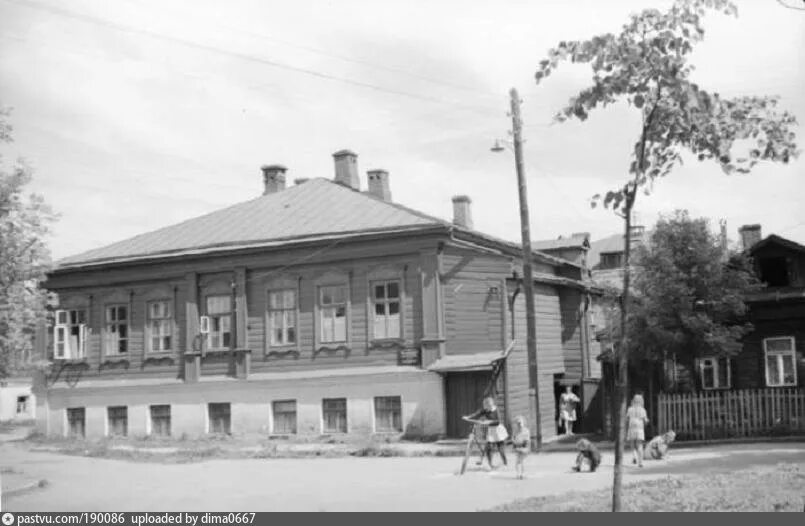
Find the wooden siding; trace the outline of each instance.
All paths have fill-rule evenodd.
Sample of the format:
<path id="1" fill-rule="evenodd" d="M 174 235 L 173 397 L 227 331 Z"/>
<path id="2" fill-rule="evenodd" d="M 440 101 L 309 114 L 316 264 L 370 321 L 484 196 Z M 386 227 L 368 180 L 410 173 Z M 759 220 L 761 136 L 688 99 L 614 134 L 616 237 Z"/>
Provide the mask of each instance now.
<path id="1" fill-rule="evenodd" d="M 744 338 L 743 349 L 733 360 L 733 388 L 742 389 L 753 389 L 766 387 L 765 378 L 765 358 L 763 344 L 765 338 L 790 336 L 795 338 L 795 342 L 798 386 L 805 386 L 805 306 L 799 306 L 802 312 L 801 316 L 782 317 L 778 319 L 768 319 L 774 317 L 759 313 L 759 316 L 752 316 L 753 331 Z M 753 314 L 756 309 L 753 305 Z"/>
<path id="2" fill-rule="evenodd" d="M 561 318 L 558 291 L 552 287 L 537 284 L 535 288 L 535 304 L 537 324 L 537 335 L 538 385 L 543 441 L 556 435 L 555 417 L 555 402 L 553 374 L 565 372 L 561 333 Z M 529 399 L 529 386 L 525 300 L 524 295 L 520 294 L 515 299 L 512 318 L 514 339 L 516 343 L 507 360 L 506 373 L 507 406 L 510 418 L 526 414 L 532 434 L 536 433 L 535 417 L 536 413 Z"/>
<path id="3" fill-rule="evenodd" d="M 506 328 L 504 327 L 506 298 L 504 280 L 511 275 L 511 259 L 499 256 L 481 254 L 449 247 L 442 256 L 442 284 L 444 308 L 446 348 L 448 354 L 464 354 L 502 349 L 504 345 Z"/>
<path id="4" fill-rule="evenodd" d="M 582 343 L 583 333 L 581 329 L 580 304 L 582 296 L 580 291 L 565 288 L 561 291 L 560 299 L 562 322 L 562 343 L 565 373 L 565 378 L 580 381 L 583 375 L 583 347 Z"/>
<path id="5" fill-rule="evenodd" d="M 93 288 L 77 293 L 63 293 L 59 295 L 61 308 L 69 309 L 78 308 L 87 310 L 87 323 L 88 333 L 85 350 L 85 360 L 60 364 L 52 368 L 51 379 L 57 381 L 77 382 L 81 379 L 127 377 L 153 377 L 176 378 L 181 376 L 182 367 L 181 356 L 185 343 L 183 328 L 185 322 L 184 307 L 186 291 L 179 282 L 156 282 L 149 285 L 140 285 L 123 289 Z M 171 301 L 174 307 L 173 342 L 171 352 L 155 353 L 146 352 L 146 315 L 147 301 L 165 299 Z M 111 356 L 104 347 L 105 319 L 105 307 L 113 303 L 127 305 L 129 309 L 128 340 L 128 353 Z M 47 343 L 48 356 L 52 355 L 52 328 L 48 332 Z"/>

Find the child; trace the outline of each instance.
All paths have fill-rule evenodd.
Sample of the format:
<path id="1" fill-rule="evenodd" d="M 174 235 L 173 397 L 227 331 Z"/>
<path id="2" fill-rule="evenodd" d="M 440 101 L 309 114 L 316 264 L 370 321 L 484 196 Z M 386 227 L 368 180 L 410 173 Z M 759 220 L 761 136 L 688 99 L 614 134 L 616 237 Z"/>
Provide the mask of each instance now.
<path id="1" fill-rule="evenodd" d="M 643 468 L 643 447 L 645 439 L 644 427 L 649 422 L 644 406 L 643 396 L 637 393 L 633 398 L 631 405 L 628 409 L 626 414 L 628 426 L 626 441 L 631 443 L 633 452 L 633 464 L 637 464 Z"/>
<path id="2" fill-rule="evenodd" d="M 501 457 L 503 464 L 507 466 L 507 461 L 503 447 L 505 440 L 509 437 L 505 427 L 501 424 L 499 414 L 493 398 L 488 397 L 483 400 L 483 408 L 473 414 L 462 417 L 463 419 L 484 420 L 487 427 L 486 455 L 491 469 L 494 469 L 492 458 L 492 448 L 496 447 Z"/>
<path id="3" fill-rule="evenodd" d="M 530 450 L 530 431 L 526 426 L 526 422 L 524 416 L 517 416 L 514 421 L 514 429 L 512 439 L 514 449 L 516 456 L 516 462 L 515 466 L 517 478 L 524 479 L 524 461 Z"/>
<path id="4" fill-rule="evenodd" d="M 649 457 L 655 460 L 659 460 L 667 457 L 669 447 L 675 440 L 675 432 L 671 430 L 661 435 L 659 435 L 653 438 L 647 445 L 647 450 Z"/>
<path id="5" fill-rule="evenodd" d="M 593 443 L 586 439 L 582 438 L 577 442 L 576 447 L 579 452 L 577 456 L 573 470 L 577 472 L 581 471 L 582 464 L 585 458 L 589 463 L 591 472 L 595 472 L 597 467 L 601 464 L 601 455 L 597 447 Z"/>
<path id="6" fill-rule="evenodd" d="M 581 401 L 572 391 L 572 386 L 567 385 L 564 393 L 561 394 L 560 399 L 560 423 L 563 423 L 564 429 L 564 434 L 569 436 L 573 434 L 573 424 L 576 420 L 576 414 L 575 405 Z"/>

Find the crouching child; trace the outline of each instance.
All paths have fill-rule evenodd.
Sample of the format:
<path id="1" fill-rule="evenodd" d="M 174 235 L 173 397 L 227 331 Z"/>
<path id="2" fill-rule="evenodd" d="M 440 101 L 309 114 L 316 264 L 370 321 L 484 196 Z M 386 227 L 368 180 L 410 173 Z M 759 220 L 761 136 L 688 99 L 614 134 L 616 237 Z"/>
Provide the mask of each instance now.
<path id="1" fill-rule="evenodd" d="M 675 440 L 675 432 L 672 430 L 655 437 L 647 444 L 647 451 L 649 458 L 656 460 L 667 458 L 669 447 Z"/>
<path id="2" fill-rule="evenodd" d="M 573 470 L 577 472 L 581 471 L 582 464 L 585 459 L 588 461 L 591 472 L 595 472 L 601 461 L 601 455 L 599 450 L 593 443 L 586 439 L 582 438 L 577 442 L 576 446 L 578 453 Z"/>

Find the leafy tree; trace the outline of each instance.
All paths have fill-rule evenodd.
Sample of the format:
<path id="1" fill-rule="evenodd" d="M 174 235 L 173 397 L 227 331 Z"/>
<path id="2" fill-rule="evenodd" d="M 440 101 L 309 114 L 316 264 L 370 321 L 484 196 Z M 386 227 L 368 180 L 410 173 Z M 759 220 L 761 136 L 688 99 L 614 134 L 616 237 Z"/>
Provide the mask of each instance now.
<path id="1" fill-rule="evenodd" d="M 24 195 L 24 188 L 32 179 L 31 171 L 23 162 L 19 162 L 8 170 L 0 164 L 0 378 L 5 378 L 26 365 L 33 353 L 33 336 L 37 323 L 44 318 L 46 311 L 46 292 L 38 286 L 50 264 L 50 256 L 45 240 L 55 216 L 40 195 Z M 12 129 L 8 121 L 9 109 L 0 109 L 0 142 L 10 142 Z"/>
<path id="2" fill-rule="evenodd" d="M 680 362 L 690 367 L 696 358 L 707 356 L 730 356 L 738 353 L 742 347 L 741 338 L 753 329 L 744 319 L 747 309 L 744 299 L 745 294 L 761 287 L 746 257 L 738 253 L 729 253 L 718 238 L 711 233 L 706 218 L 691 219 L 686 211 L 678 211 L 671 217 L 662 218 L 657 224 L 647 244 L 638 247 L 635 256 L 635 288 L 629 321 L 629 339 L 632 343 L 632 356 L 638 354 L 651 360 L 660 360 L 666 352 L 675 354 Z"/>
<path id="3" fill-rule="evenodd" d="M 797 155 L 794 133 L 790 129 L 797 124 L 794 115 L 776 110 L 778 98 L 763 96 L 725 98 L 701 88 L 691 78 L 693 67 L 688 60 L 693 48 L 705 36 L 701 21 L 709 10 L 737 16 L 737 7 L 728 0 L 676 0 L 669 10 L 647 9 L 632 15 L 619 34 L 606 34 L 579 41 L 561 42 L 540 63 L 535 75 L 537 83 L 543 82 L 564 60 L 589 65 L 593 71 L 592 85 L 577 94 L 555 118 L 561 122 L 571 118 L 585 120 L 593 109 L 624 101 L 641 112 L 642 120 L 626 182 L 603 195 L 593 196 L 592 205 L 601 202 L 624 219 L 625 245 L 623 292 L 621 296 L 622 309 L 629 304 L 631 245 L 630 241 L 631 213 L 639 191 L 649 192 L 656 180 L 670 173 L 686 152 L 701 161 L 711 160 L 719 164 L 725 173 L 746 173 L 761 160 L 787 163 Z M 622 339 L 619 346 L 618 379 L 620 394 L 613 488 L 613 512 L 621 509 L 622 464 L 628 384 L 627 375 L 629 343 L 626 328 L 628 310 L 621 317 Z"/>

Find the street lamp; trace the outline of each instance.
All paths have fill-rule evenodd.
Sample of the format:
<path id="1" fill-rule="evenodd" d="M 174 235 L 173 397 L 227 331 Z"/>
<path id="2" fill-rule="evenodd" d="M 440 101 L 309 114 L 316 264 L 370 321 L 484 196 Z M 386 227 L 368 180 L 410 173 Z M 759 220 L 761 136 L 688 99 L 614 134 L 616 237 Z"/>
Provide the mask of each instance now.
<path id="1" fill-rule="evenodd" d="M 520 114 L 520 99 L 516 88 L 511 88 L 510 94 L 513 146 L 518 183 L 523 261 L 523 289 L 525 296 L 526 304 L 527 346 L 529 381 L 529 392 L 533 397 L 535 407 L 536 423 L 536 449 L 540 450 L 542 446 L 542 427 L 539 390 L 539 381 L 536 339 L 535 301 L 533 287 L 532 255 L 529 212 L 527 198 L 527 189 L 522 151 L 522 140 L 521 136 L 522 120 Z M 504 142 L 497 139 L 490 151 L 500 152 L 504 150 Z"/>

